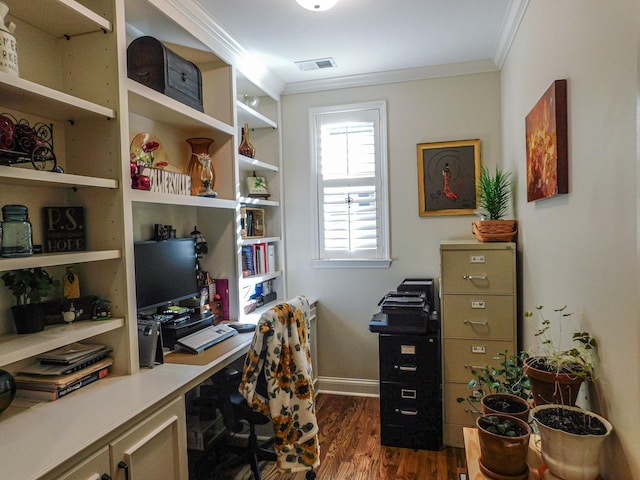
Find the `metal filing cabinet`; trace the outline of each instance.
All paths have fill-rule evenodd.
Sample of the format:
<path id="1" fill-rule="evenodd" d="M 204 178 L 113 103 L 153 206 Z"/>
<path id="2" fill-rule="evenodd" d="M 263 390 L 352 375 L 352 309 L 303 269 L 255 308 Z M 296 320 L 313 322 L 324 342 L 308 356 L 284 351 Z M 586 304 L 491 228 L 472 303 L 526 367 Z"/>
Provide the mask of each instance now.
<path id="1" fill-rule="evenodd" d="M 405 335 L 379 334 L 381 429 L 381 445 L 430 450 L 438 450 L 442 448 L 442 405 L 440 333 L 433 333 L 424 335 Z"/>
<path id="2" fill-rule="evenodd" d="M 457 403 L 456 398 L 469 396 L 467 385 L 472 376 L 471 368 L 498 364 L 493 358 L 497 353 L 507 350 L 511 354 L 517 353 L 517 299 L 516 276 L 516 244 L 509 242 L 482 243 L 476 242 L 449 241 L 441 243 L 441 302 L 443 351 L 444 413 L 444 441 L 446 445 L 464 448 L 462 426 L 475 426 L 475 416 L 467 402 Z"/>

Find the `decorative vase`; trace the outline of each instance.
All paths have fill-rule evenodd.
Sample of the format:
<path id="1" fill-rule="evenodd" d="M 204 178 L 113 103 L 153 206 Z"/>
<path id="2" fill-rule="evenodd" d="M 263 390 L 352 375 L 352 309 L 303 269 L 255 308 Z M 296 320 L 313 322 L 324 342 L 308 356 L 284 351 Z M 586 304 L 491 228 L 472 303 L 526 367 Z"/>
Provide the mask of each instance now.
<path id="1" fill-rule="evenodd" d="M 530 357 L 525 360 L 523 368 L 524 372 L 528 377 L 530 382 L 533 399 L 535 405 L 556 404 L 561 404 L 571 406 L 575 405 L 580 387 L 585 379 L 583 375 L 552 372 L 536 368 L 535 362 L 544 359 L 541 357 Z"/>
<path id="2" fill-rule="evenodd" d="M 147 164 L 143 162 L 132 162 L 130 167 L 132 172 L 131 179 L 131 186 L 133 189 L 144 190 L 148 191 L 151 190 L 151 181 L 150 177 L 142 173 L 147 166 Z"/>
<path id="3" fill-rule="evenodd" d="M 242 139 L 238 151 L 239 154 L 252 158 L 256 157 L 255 156 L 255 148 L 252 144 L 250 138 L 250 131 L 249 127 L 246 122 L 241 131 L 242 133 Z"/>
<path id="4" fill-rule="evenodd" d="M 203 188 L 202 173 L 203 166 L 199 159 L 199 155 L 209 155 L 209 148 L 214 142 L 214 140 L 210 138 L 199 138 L 190 138 L 185 141 L 191 146 L 191 154 L 187 172 L 191 176 L 192 182 L 192 195 L 197 197 Z M 210 187 L 212 190 L 216 182 L 215 172 L 211 164 L 211 169 L 212 177 Z"/>
<path id="5" fill-rule="evenodd" d="M 12 402 L 15 396 L 16 392 L 16 386 L 15 381 L 12 375 L 7 371 L 0 369 L 0 413 L 7 409 Z"/>
<path id="6" fill-rule="evenodd" d="M 40 303 L 34 304 L 20 305 L 11 307 L 13 314 L 15 326 L 18 334 L 22 334 L 35 333 L 44 330 L 45 324 L 45 306 Z"/>
<path id="7" fill-rule="evenodd" d="M 592 480 L 599 478 L 600 464 L 600 453 L 603 442 L 613 429 L 612 425 L 604 418 L 592 412 L 575 407 L 556 405 L 541 405 L 533 408 L 531 412 L 539 430 L 541 442 L 541 453 L 544 464 L 554 476 L 566 480 Z M 540 418 L 543 412 L 551 409 L 558 409 L 567 413 L 585 416 L 586 420 L 578 420 L 573 423 L 591 424 L 596 423 L 594 419 L 599 420 L 604 427 L 605 433 L 601 434 L 575 434 L 545 425 Z"/>

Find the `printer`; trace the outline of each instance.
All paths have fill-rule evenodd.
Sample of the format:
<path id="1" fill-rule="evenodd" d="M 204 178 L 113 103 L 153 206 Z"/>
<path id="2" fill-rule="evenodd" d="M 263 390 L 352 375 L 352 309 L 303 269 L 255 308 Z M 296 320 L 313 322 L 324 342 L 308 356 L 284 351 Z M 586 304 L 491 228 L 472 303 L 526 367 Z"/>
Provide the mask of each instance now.
<path id="1" fill-rule="evenodd" d="M 439 332 L 440 328 L 440 322 L 439 309 L 437 308 L 435 287 L 433 279 L 406 279 L 398 286 L 396 291 L 388 292 L 379 302 L 380 311 L 374 314 L 369 324 L 369 331 L 376 333 L 407 334 L 416 334 L 421 335 Z"/>

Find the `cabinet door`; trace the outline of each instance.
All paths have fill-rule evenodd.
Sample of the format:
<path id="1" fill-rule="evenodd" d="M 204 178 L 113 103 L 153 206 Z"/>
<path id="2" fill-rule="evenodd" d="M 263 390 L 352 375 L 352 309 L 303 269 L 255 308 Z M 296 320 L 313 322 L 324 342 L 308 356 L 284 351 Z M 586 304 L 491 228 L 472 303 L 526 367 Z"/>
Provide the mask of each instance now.
<path id="1" fill-rule="evenodd" d="M 181 396 L 134 427 L 110 444 L 111 456 L 111 469 L 114 480 L 187 480 L 188 476 L 186 433 L 186 416 L 183 398 Z"/>
<path id="2" fill-rule="evenodd" d="M 109 449 L 105 446 L 85 460 L 83 461 L 63 475 L 57 478 L 57 480 L 106 480 L 111 478 L 108 474 L 110 469 L 109 456 Z"/>

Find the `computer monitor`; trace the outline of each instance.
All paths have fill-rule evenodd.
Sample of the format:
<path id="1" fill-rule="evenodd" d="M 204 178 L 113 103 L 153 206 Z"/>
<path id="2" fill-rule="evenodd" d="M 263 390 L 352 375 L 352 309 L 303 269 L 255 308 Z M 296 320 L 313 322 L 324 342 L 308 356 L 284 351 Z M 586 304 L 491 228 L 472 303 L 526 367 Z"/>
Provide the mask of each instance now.
<path id="1" fill-rule="evenodd" d="M 191 238 L 181 238 L 161 241 L 146 241 L 134 243 L 135 265 L 136 300 L 138 312 L 160 307 L 160 310 L 168 305 L 200 295 L 197 280 L 197 265 L 195 240 Z"/>

